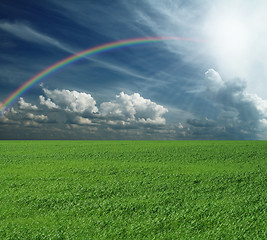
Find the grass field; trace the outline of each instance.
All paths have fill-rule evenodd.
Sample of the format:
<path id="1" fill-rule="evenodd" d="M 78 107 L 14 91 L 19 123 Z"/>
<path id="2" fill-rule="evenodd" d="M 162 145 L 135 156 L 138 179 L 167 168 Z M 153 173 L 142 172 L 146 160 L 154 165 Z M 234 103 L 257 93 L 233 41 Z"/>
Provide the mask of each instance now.
<path id="1" fill-rule="evenodd" d="M 0 239 L 232 239 L 266 239 L 266 191 L 267 141 L 0 141 Z"/>

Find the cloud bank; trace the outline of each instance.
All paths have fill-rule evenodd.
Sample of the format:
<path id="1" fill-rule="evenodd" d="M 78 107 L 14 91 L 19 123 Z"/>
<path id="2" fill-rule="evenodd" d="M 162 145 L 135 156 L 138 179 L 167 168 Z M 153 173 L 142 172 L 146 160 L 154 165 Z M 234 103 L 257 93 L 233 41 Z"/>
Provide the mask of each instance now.
<path id="1" fill-rule="evenodd" d="M 139 93 L 134 93 L 130 95 L 123 92 L 116 96 L 115 100 L 103 102 L 98 105 L 96 100 L 88 93 L 64 89 L 57 89 L 51 90 L 43 87 L 43 91 L 44 95 L 39 95 L 39 102 L 38 106 L 28 102 L 21 98 L 16 109 L 9 109 L 0 120 L 0 130 L 4 133 L 2 137 L 11 135 L 16 139 L 26 139 L 30 138 L 39 139 L 118 139 L 140 139 L 153 138 L 153 134 L 161 131 L 166 124 L 166 120 L 163 115 L 167 113 L 168 109 L 148 99 L 143 98 Z"/>
<path id="2" fill-rule="evenodd" d="M 8 110 L 1 119 L 0 124 L 2 129 L 7 126 L 15 126 L 33 131 L 38 127 L 43 129 L 43 131 L 52 132 L 48 129 L 53 129 L 54 132 L 58 132 L 57 136 L 81 139 L 163 139 L 262 139 L 266 138 L 267 115 L 267 101 L 254 94 L 247 93 L 245 82 L 238 79 L 228 80 L 224 80 L 217 71 L 213 69 L 209 69 L 205 72 L 202 85 L 206 87 L 195 93 L 202 102 L 206 101 L 208 109 L 212 114 L 205 116 L 205 113 L 196 113 L 193 108 L 187 112 L 183 110 L 176 111 L 176 117 L 174 111 L 143 97 L 139 93 L 127 94 L 122 92 L 112 100 L 98 103 L 91 94 L 72 90 L 62 89 L 56 89 L 52 90 L 42 87 L 44 95 L 39 95 L 39 104 L 34 104 L 27 102 L 21 97 L 18 103 L 17 108 L 13 108 Z M 167 123 L 166 115 L 169 111 L 172 116 L 172 122 Z M 46 138 L 52 138 L 53 133 L 50 137 L 46 135 Z M 178 119 L 175 123 L 173 119 Z M 185 116 L 194 116 L 189 118 Z"/>

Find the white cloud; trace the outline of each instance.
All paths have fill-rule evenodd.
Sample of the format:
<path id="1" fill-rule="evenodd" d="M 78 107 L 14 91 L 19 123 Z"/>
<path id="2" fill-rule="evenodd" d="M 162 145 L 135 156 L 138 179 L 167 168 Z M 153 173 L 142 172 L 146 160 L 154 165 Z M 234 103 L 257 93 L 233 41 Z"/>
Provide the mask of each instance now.
<path id="1" fill-rule="evenodd" d="M 113 118 L 117 119 L 131 122 L 135 122 L 147 124 L 165 124 L 165 118 L 162 117 L 162 115 L 169 111 L 162 106 L 157 104 L 153 102 L 149 99 L 145 99 L 136 93 L 129 95 L 122 92 L 116 96 L 116 100 L 111 102 L 105 102 L 100 105 L 100 112 L 102 116 L 109 118 Z"/>
<path id="2" fill-rule="evenodd" d="M 217 72 L 213 69 L 209 69 L 209 70 L 205 72 L 205 75 L 207 83 L 207 88 L 208 88 L 212 91 L 217 91 L 224 86 L 224 83 L 221 77 L 218 72 Z"/>
<path id="3" fill-rule="evenodd" d="M 48 119 L 48 117 L 42 114 L 43 115 L 35 115 L 31 113 L 27 113 L 26 115 L 28 119 L 34 120 L 38 122 L 46 122 Z"/>
<path id="4" fill-rule="evenodd" d="M 254 102 L 255 105 L 261 115 L 262 116 L 266 118 L 267 118 L 267 100 L 263 99 L 257 95 L 255 94 L 244 93 L 244 97 L 246 98 L 250 101 Z"/>
<path id="5" fill-rule="evenodd" d="M 74 120 L 74 123 L 81 125 L 94 125 L 90 119 L 79 116 L 76 116 Z"/>
<path id="6" fill-rule="evenodd" d="M 59 106 L 57 105 L 53 102 L 52 101 L 50 98 L 46 99 L 45 98 L 45 97 L 41 95 L 39 96 L 40 104 L 45 106 L 49 108 L 50 109 L 59 109 Z"/>
<path id="7" fill-rule="evenodd" d="M 140 94 L 136 93 L 129 95 L 122 92 L 118 95 L 114 101 L 106 102 L 101 103 L 99 113 L 95 101 L 91 95 L 86 93 L 67 90 L 50 90 L 42 88 L 47 98 L 46 100 L 44 96 L 39 96 L 40 104 L 46 106 L 50 109 L 58 108 L 72 114 L 65 115 L 65 121 L 80 125 L 88 125 L 103 124 L 107 123 L 108 125 L 119 126 L 127 128 L 137 127 L 136 124 L 145 125 L 143 124 L 164 125 L 166 122 L 162 115 L 169 111 L 166 108 L 140 96 Z M 93 123 L 86 113 L 88 113 L 95 119 Z M 64 119 L 63 114 L 60 119 Z"/>
<path id="8" fill-rule="evenodd" d="M 66 90 L 59 90 L 55 89 L 56 90 L 50 90 L 43 88 L 45 94 L 48 98 L 48 100 L 45 100 L 43 96 L 40 97 L 40 101 L 51 108 L 54 107 L 59 107 L 67 111 L 79 113 L 94 113 L 98 112 L 98 108 L 96 107 L 96 103 L 92 96 L 89 94 L 81 92 Z"/>
<path id="9" fill-rule="evenodd" d="M 19 104 L 19 108 L 21 109 L 34 110 L 38 110 L 38 107 L 35 105 L 33 105 L 30 103 L 25 102 L 23 98 L 21 96 L 18 102 Z"/>
<path id="10" fill-rule="evenodd" d="M 43 126 L 41 124 L 37 122 L 32 120 L 33 121 L 27 121 L 23 122 L 23 123 L 25 127 L 30 127 L 39 128 Z"/>
<path id="11" fill-rule="evenodd" d="M 12 107 L 10 110 L 11 113 L 16 114 L 18 112 Z"/>

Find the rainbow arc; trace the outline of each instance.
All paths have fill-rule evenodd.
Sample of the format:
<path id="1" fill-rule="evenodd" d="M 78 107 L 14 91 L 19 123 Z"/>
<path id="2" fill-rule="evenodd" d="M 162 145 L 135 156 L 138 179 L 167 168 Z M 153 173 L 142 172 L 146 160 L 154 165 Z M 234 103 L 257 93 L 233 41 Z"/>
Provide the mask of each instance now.
<path id="1" fill-rule="evenodd" d="M 82 51 L 61 60 L 46 68 L 28 80 L 13 92 L 1 103 L 0 108 L 0 116 L 3 115 L 4 111 L 9 108 L 12 104 L 16 102 L 18 98 L 24 94 L 34 86 L 44 80 L 44 79 L 60 69 L 76 62 L 81 59 L 85 57 L 90 57 L 98 54 L 116 49 L 133 46 L 141 44 L 160 42 L 170 40 L 176 40 L 196 42 L 202 42 L 198 39 L 170 36 L 165 37 L 154 37 L 136 38 L 117 41 L 104 44 L 93 47 Z"/>

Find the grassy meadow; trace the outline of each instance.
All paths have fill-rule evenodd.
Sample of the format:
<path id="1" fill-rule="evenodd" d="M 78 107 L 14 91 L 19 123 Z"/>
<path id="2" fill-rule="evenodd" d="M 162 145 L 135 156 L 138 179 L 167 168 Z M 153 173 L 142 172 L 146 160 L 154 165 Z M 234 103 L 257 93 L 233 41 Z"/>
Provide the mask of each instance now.
<path id="1" fill-rule="evenodd" d="M 266 195 L 267 141 L 262 141 L 0 141 L 0 239 L 232 239 L 266 239 Z"/>

